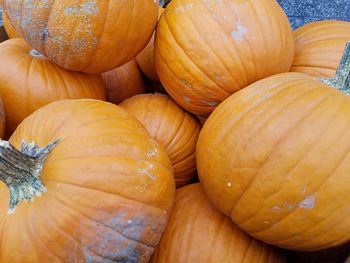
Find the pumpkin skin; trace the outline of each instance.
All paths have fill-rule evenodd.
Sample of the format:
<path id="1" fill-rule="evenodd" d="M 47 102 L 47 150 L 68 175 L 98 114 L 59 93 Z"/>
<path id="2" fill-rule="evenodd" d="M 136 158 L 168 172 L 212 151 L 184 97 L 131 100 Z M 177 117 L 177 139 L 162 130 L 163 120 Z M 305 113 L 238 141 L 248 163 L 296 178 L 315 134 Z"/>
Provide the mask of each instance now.
<path id="1" fill-rule="evenodd" d="M 136 57 L 137 62 L 141 69 L 144 74 L 151 80 L 155 82 L 160 82 L 157 72 L 156 73 L 154 54 L 154 42 L 155 32 L 154 32 L 151 39 L 147 45 L 140 54 L 139 53 Z M 163 12 L 164 12 L 165 8 L 159 7 L 159 18 Z"/>
<path id="2" fill-rule="evenodd" d="M 166 229 L 154 254 L 151 261 L 153 263 L 174 263 L 197 262 L 209 263 L 213 262 L 228 263 L 241 263 L 245 262 L 270 263 L 285 262 L 284 257 L 276 249 L 250 237 L 233 224 L 231 220 L 215 209 L 210 203 L 202 191 L 200 184 L 193 184 L 184 187 L 176 191 L 175 204 Z"/>
<path id="3" fill-rule="evenodd" d="M 3 6 L 12 24 L 20 35 L 35 49 L 58 65 L 69 70 L 91 73 L 99 73 L 111 70 L 124 64 L 136 56 L 149 42 L 157 22 L 158 4 L 153 0 L 121 0 L 115 1 L 95 0 L 78 2 L 71 0 L 36 1 L 26 4 L 26 0 L 15 1 L 11 0 L 3 0 Z"/>
<path id="4" fill-rule="evenodd" d="M 107 94 L 107 101 L 117 104 L 121 103 L 122 101 L 135 95 L 145 93 L 146 88 L 140 71 L 137 63 L 135 59 L 118 68 L 108 72 L 102 74 L 103 79 L 106 86 Z"/>
<path id="5" fill-rule="evenodd" d="M 0 186 L 0 222 L 2 243 L 1 243 L 0 262 L 147 262 L 165 227 L 168 215 L 171 209 L 175 192 L 171 165 L 166 154 L 136 119 L 116 105 L 96 100 L 62 100 L 43 107 L 24 120 L 9 141 L 18 149 L 22 140 L 35 142 L 41 147 L 57 139 L 61 140 L 45 162 L 41 177 L 47 191 L 31 202 L 23 202 L 18 206 L 13 214 L 7 214 L 9 196 L 7 187 L 1 181 Z M 146 155 L 151 150 L 157 152 L 157 155 Z M 15 247 L 20 253 L 13 253 Z"/>
<path id="6" fill-rule="evenodd" d="M 155 56 L 156 68 L 162 84 L 172 98 L 185 109 L 197 115 L 208 117 L 218 104 L 235 92 L 258 80 L 277 73 L 289 71 L 292 62 L 294 45 L 292 31 L 286 15 L 276 1 L 265 0 L 259 1 L 245 1 L 243 4 L 241 0 L 213 1 L 193 0 L 175 0 L 170 2 L 160 19 L 157 28 L 155 50 Z"/>
<path id="7" fill-rule="evenodd" d="M 66 99 L 91 98 L 105 100 L 105 87 L 102 78 L 100 74 L 93 75 L 82 73 L 68 71 L 58 66 L 31 49 L 23 39 L 17 38 L 8 40 L 0 44 L 0 93 L 4 101 L 6 117 L 6 133 L 9 137 L 19 124 L 28 116 L 36 110 L 45 105 L 57 100 Z"/>
<path id="8" fill-rule="evenodd" d="M 350 216 L 348 206 L 349 201 L 350 157 L 348 153 L 350 146 L 350 136 L 348 127 L 350 118 L 350 98 L 341 92 L 324 84 L 305 74 L 299 73 L 285 73 L 273 76 L 257 82 L 230 97 L 213 112 L 204 125 L 197 144 L 197 166 L 199 178 L 207 196 L 216 207 L 235 222 L 239 227 L 258 239 L 274 245 L 294 250 L 312 251 L 333 247 L 350 239 Z"/>
<path id="9" fill-rule="evenodd" d="M 2 17 L 5 30 L 9 38 L 16 38 L 20 37 L 13 26 L 11 24 L 7 17 L 8 16 L 4 13 L 6 12 L 2 12 Z"/>
<path id="10" fill-rule="evenodd" d="M 306 24 L 294 31 L 295 45 L 295 53 L 292 68 L 291 66 L 291 71 L 304 73 L 319 77 L 323 77 L 330 78 L 334 76 L 337 68 L 341 59 L 346 42 L 350 41 L 350 22 L 326 20 L 324 21 L 319 21 Z"/>
<path id="11" fill-rule="evenodd" d="M 0 139 L 4 137 L 5 129 L 5 115 L 3 103 L 2 99 L 0 99 Z"/>
<path id="12" fill-rule="evenodd" d="M 149 132 L 152 138 L 158 141 L 165 149 L 170 159 L 173 166 L 176 185 L 178 187 L 188 184 L 193 179 L 197 176 L 196 171 L 196 145 L 201 126 L 198 120 L 193 116 L 185 111 L 180 107 L 168 96 L 160 94 L 141 94 L 133 97 L 124 101 L 120 105 L 139 120 Z"/>

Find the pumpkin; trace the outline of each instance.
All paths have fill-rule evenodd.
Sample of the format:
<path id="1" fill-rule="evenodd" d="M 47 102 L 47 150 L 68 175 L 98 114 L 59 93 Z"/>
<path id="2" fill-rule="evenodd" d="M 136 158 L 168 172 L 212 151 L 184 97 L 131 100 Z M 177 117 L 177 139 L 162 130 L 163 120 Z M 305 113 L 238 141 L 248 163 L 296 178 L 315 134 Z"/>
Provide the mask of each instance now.
<path id="1" fill-rule="evenodd" d="M 157 27 L 155 50 L 155 58 L 156 68 L 162 84 L 172 98 L 185 109 L 197 115 L 208 117 L 218 104 L 235 92 L 260 79 L 282 72 L 289 71 L 293 57 L 294 46 L 292 31 L 286 15 L 276 1 L 267 0 L 255 1 L 230 0 L 224 1 L 181 0 L 172 0 L 161 17 Z"/>
<path id="2" fill-rule="evenodd" d="M 121 103 L 122 101 L 135 95 L 145 93 L 145 85 L 143 81 L 142 76 L 137 63 L 134 59 L 120 67 L 110 71 L 102 74 L 103 79 L 106 86 L 107 94 L 107 101 L 117 104 Z"/>
<path id="3" fill-rule="evenodd" d="M 154 57 L 154 40 L 155 32 L 147 45 L 143 50 L 143 51 L 136 56 L 136 60 L 142 71 L 146 76 L 148 78 L 153 81 L 158 82 L 159 82 L 159 78 L 156 71 Z M 159 18 L 162 13 L 163 13 L 165 9 L 161 7 L 159 7 Z"/>
<path id="4" fill-rule="evenodd" d="M 5 127 L 5 115 L 3 103 L 2 99 L 0 99 L 0 138 L 3 138 L 4 137 Z"/>
<path id="5" fill-rule="evenodd" d="M 227 263 L 241 263 L 245 262 L 270 263 L 285 262 L 283 255 L 274 248 L 254 239 L 246 234 L 233 224 L 231 220 L 215 209 L 210 203 L 202 191 L 200 184 L 192 184 L 177 190 L 175 200 L 174 208 L 165 231 L 151 261 L 153 263 L 178 263 L 193 262 L 210 263 L 214 262 Z"/>
<path id="6" fill-rule="evenodd" d="M 80 99 L 82 100 L 62 100 L 43 107 L 24 120 L 8 141 L 0 141 L 0 156 L 5 162 L 0 162 L 0 195 L 1 199 L 0 212 L 1 240 L 1 247 L 0 262 L 147 262 L 158 242 L 167 222 L 173 202 L 175 191 L 171 165 L 166 154 L 136 119 L 118 106 L 98 100 Z M 156 154 L 149 155 L 150 150 Z"/>
<path id="7" fill-rule="evenodd" d="M 62 99 L 91 98 L 105 100 L 105 87 L 101 75 L 91 75 L 83 73 L 73 72 L 63 69 L 51 62 L 36 51 L 31 49 L 22 38 L 18 38 L 8 40 L 0 44 L 0 92 L 5 106 L 6 120 L 6 135 L 10 136 L 23 119 L 41 107 L 51 102 Z"/>
<path id="8" fill-rule="evenodd" d="M 157 22 L 158 9 L 157 0 L 129 0 L 107 1 L 103 0 L 83 1 L 32 1 L 27 4 L 23 1 L 3 0 L 3 8 L 19 34 L 35 49 L 58 65 L 69 70 L 80 71 L 88 73 L 99 73 L 111 70 L 124 64 L 136 56 L 149 42 Z"/>
<path id="9" fill-rule="evenodd" d="M 304 73 L 319 77 L 323 77 L 330 78 L 334 76 L 345 46 L 346 42 L 350 40 L 350 22 L 324 20 L 326 21 L 319 21 L 306 24 L 294 31 L 295 45 L 295 53 L 291 71 Z"/>
<path id="10" fill-rule="evenodd" d="M 11 23 L 8 19 L 5 13 L 3 11 L 2 14 L 2 18 L 5 30 L 9 38 L 16 38 L 20 37 L 17 33 L 15 29 L 11 24 Z"/>
<path id="11" fill-rule="evenodd" d="M 312 76 L 301 73 L 282 73 L 257 82 L 238 92 L 226 100 L 213 112 L 204 125 L 197 144 L 197 167 L 200 180 L 206 195 L 217 208 L 232 219 L 239 227 L 251 235 L 267 243 L 293 250 L 312 251 L 329 248 L 350 240 L 349 186 L 350 174 L 350 135 L 349 131 L 350 119 L 350 98 L 339 89 L 349 93 L 350 51 L 349 44 L 337 75 L 332 81 L 323 80 L 324 84 Z"/>
<path id="12" fill-rule="evenodd" d="M 311 252 L 302 252 L 288 251 L 287 257 L 288 259 L 288 263 L 315 263 L 313 262 L 322 263 L 337 263 L 335 262 L 343 263 L 347 256 L 349 252 L 350 246 L 350 242 L 348 242 L 344 244 L 343 245 L 328 249 L 319 251 Z"/>
<path id="13" fill-rule="evenodd" d="M 166 95 L 158 94 L 145 94 L 138 95 L 124 101 L 120 105 L 139 120 L 149 132 L 151 136 L 161 144 L 165 149 L 169 157 L 174 169 L 174 176 L 177 188 L 186 184 L 197 176 L 196 171 L 196 145 L 201 126 L 198 120 L 193 116 L 185 111 Z"/>

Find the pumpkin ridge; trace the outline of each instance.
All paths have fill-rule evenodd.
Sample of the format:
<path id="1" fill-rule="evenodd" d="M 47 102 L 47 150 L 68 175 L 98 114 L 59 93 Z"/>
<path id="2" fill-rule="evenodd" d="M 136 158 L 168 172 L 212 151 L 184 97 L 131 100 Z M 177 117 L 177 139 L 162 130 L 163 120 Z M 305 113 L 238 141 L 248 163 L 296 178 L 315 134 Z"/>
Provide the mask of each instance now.
<path id="1" fill-rule="evenodd" d="M 210 75 L 201 68 L 198 64 L 194 62 L 190 56 L 185 51 L 185 50 L 178 40 L 175 36 L 173 32 L 168 23 L 169 22 L 164 23 L 166 24 L 173 39 L 174 40 L 184 56 L 190 61 L 192 65 L 202 73 L 206 78 L 207 79 L 215 85 L 217 86 L 223 91 L 229 95 L 231 94 L 229 93 L 214 81 Z M 202 89 L 196 89 L 194 94 L 198 94 L 205 98 L 210 100 L 211 98 L 206 95 L 202 95 L 205 94 L 205 89 L 202 94 Z M 204 86 L 203 81 L 195 75 L 191 74 L 194 78 L 198 80 L 200 84 Z M 187 73 L 191 72 L 185 65 L 185 64 L 180 61 L 179 62 L 183 68 L 187 69 Z M 177 78 L 178 78 L 176 74 L 168 67 L 173 73 L 176 77 Z M 165 19 L 165 21 L 167 21 L 166 19 L 167 15 L 164 15 Z M 181 82 L 183 81 L 179 81 L 183 84 L 181 85 L 183 85 L 187 86 Z M 204 38 L 200 38 L 205 42 L 203 43 L 207 43 L 202 39 Z M 196 32 L 199 34 L 198 30 Z M 207 48 L 211 49 L 210 47 Z"/>
<path id="2" fill-rule="evenodd" d="M 135 242 L 135 243 L 139 243 L 147 247 L 151 248 L 155 247 L 153 246 L 145 243 L 140 240 L 137 240 L 131 236 L 128 236 L 121 232 L 108 225 L 101 221 L 98 221 L 94 219 L 87 216 L 77 209 L 74 209 L 70 207 L 56 195 L 52 195 L 54 199 L 55 199 L 64 207 L 68 210 L 73 212 L 73 213 L 77 214 L 86 219 L 99 225 L 102 225 L 107 228 L 111 230 L 119 235 L 123 236 L 125 238 Z M 114 260 L 112 259 L 110 258 L 110 260 Z M 59 196 L 62 197 L 62 195 Z"/>
<path id="3" fill-rule="evenodd" d="M 233 215 L 235 208 L 243 197 L 248 191 L 248 190 L 258 176 L 263 167 L 271 157 L 273 153 L 277 147 L 290 133 L 294 131 L 296 126 L 294 126 L 285 133 L 283 135 L 276 143 L 273 148 L 272 151 L 263 162 L 263 163 L 257 173 L 253 177 L 245 188 L 242 192 L 242 193 L 232 205 L 233 209 L 232 207 L 231 217 L 233 217 Z M 321 99 L 315 103 L 311 109 L 304 114 L 304 116 L 297 122 L 299 123 L 304 119 L 306 118 L 308 114 L 309 114 L 315 110 L 325 101 L 335 93 L 331 93 Z"/>
<path id="4" fill-rule="evenodd" d="M 209 48 L 211 52 L 225 68 L 228 74 L 235 84 L 237 85 L 237 81 L 235 78 L 234 79 L 230 73 L 231 71 L 218 55 L 214 51 L 213 49 L 203 37 L 201 33 L 199 32 L 198 28 L 191 17 L 188 13 L 189 12 L 185 12 L 195 30 L 200 37 L 208 48 Z M 219 22 L 215 19 L 214 18 L 214 22 L 223 34 L 223 36 L 227 38 L 227 34 L 226 33 L 222 28 Z M 220 85 L 214 81 L 213 81 L 215 84 L 228 94 L 228 97 L 232 92 L 229 91 L 225 89 Z M 210 16 L 212 16 L 212 14 L 210 10 L 206 4 L 202 4 L 201 6 L 204 6 Z M 239 60 L 241 63 L 244 72 L 246 72 L 246 71 L 240 58 Z M 233 61 L 232 54 L 231 56 L 229 51 L 227 53 Z M 235 52 L 240 56 L 238 51 L 237 51 L 235 46 Z M 247 80 L 247 74 L 245 73 L 244 75 Z M 183 3 L 183 0 L 180 1 Z M 222 3 L 225 5 L 225 2 Z"/>
<path id="5" fill-rule="evenodd" d="M 186 86 L 181 79 L 177 77 L 177 76 L 171 67 L 166 63 L 164 59 L 161 55 L 160 52 L 157 52 L 158 56 L 158 60 L 162 60 L 164 62 L 162 66 L 166 67 L 167 69 L 174 77 L 178 81 L 179 85 L 184 85 Z M 208 99 L 209 101 L 209 97 L 204 93 L 198 90 L 194 91 L 190 88 L 187 88 L 187 91 L 198 96 L 202 97 L 204 99 Z M 171 97 L 179 97 L 183 98 L 182 94 L 178 93 L 175 89 L 169 90 L 167 90 L 165 86 L 164 87 Z M 185 68 L 183 63 L 179 62 L 178 62 L 181 67 Z M 209 107 L 208 105 L 202 105 L 200 107 L 210 108 Z M 188 70 L 186 67 L 186 71 L 188 72 Z M 212 80 L 210 79 L 208 80 L 212 82 Z M 195 79 L 199 80 L 198 78 Z M 178 48 L 181 49 L 181 47 Z M 195 65 L 194 65 L 195 67 L 197 66 Z"/>
<path id="6" fill-rule="evenodd" d="M 29 239 L 31 243 L 34 238 L 32 237 L 35 236 L 35 240 L 38 240 L 43 247 L 44 247 L 45 251 L 47 251 L 57 259 L 63 263 L 64 261 L 61 257 L 53 252 L 47 244 L 47 243 L 44 242 L 38 233 L 37 228 L 37 224 L 32 223 L 35 222 L 37 222 L 36 218 L 33 220 L 28 220 L 27 219 L 26 224 L 31 227 L 27 227 L 29 235 L 27 236 L 31 237 Z M 37 216 L 37 214 L 35 213 L 31 213 L 31 211 L 27 209 L 27 218 L 29 218 L 34 219 L 32 218 Z M 29 215 L 31 216 L 28 216 Z"/>
<path id="7" fill-rule="evenodd" d="M 69 239 L 70 241 L 74 240 L 75 243 L 78 244 L 85 249 L 86 249 L 91 253 L 100 258 L 103 259 L 103 256 L 99 255 L 95 252 L 91 250 L 90 249 L 89 247 L 85 247 L 83 243 L 82 245 L 82 242 L 78 240 L 78 238 L 73 235 L 70 235 L 56 220 L 55 217 L 51 216 L 50 213 L 46 213 L 47 217 L 45 218 L 49 218 L 56 226 L 56 229 Z M 57 200 L 55 201 L 58 203 L 59 203 Z M 53 197 L 50 197 L 54 200 L 56 200 L 52 198 Z M 40 209 L 39 211 L 41 211 Z"/>
<path id="8" fill-rule="evenodd" d="M 79 185 L 74 183 L 64 181 L 60 181 L 55 179 L 56 180 L 50 180 L 51 183 L 56 182 L 56 183 L 65 184 L 71 186 L 80 188 L 84 188 L 88 189 L 92 191 L 97 191 L 101 193 L 108 194 L 116 196 L 119 196 L 125 199 L 128 199 L 140 204 L 145 205 L 143 206 L 148 206 L 159 209 L 160 211 L 164 211 L 164 209 L 152 205 L 133 198 L 134 197 L 125 196 L 119 193 L 117 194 L 112 193 L 107 191 L 96 189 L 86 186 Z"/>
<path id="9" fill-rule="evenodd" d="M 321 129 L 320 128 L 320 133 L 315 137 L 313 142 L 310 148 L 307 150 L 305 152 L 295 164 L 285 175 L 285 177 L 288 177 L 292 171 L 294 171 L 300 164 L 309 153 L 313 150 L 316 145 L 316 142 L 320 140 L 324 134 L 325 131 L 331 126 L 330 123 L 325 125 L 326 126 Z M 281 192 L 285 184 L 285 180 L 280 186 L 278 190 L 273 195 L 266 197 L 261 205 L 259 210 L 258 210 L 247 219 L 245 219 L 243 225 L 247 223 L 262 210 L 264 205 L 270 198 L 275 196 Z M 329 178 L 330 180 L 331 175 L 335 173 L 332 170 L 330 173 L 321 184 L 319 187 L 312 190 L 313 195 L 316 195 L 318 188 L 322 186 Z M 260 231 L 254 232 L 253 231 L 250 233 L 259 233 L 264 231 L 272 227 L 272 225 L 270 226 L 268 226 L 264 229 L 258 230 Z M 286 217 L 297 209 L 299 209 L 297 207 L 293 207 L 285 216 Z M 296 203 L 299 203 L 305 199 L 305 197 L 303 196 L 299 198 L 301 199 L 296 201 Z M 275 225 L 284 220 L 284 216 L 276 222 L 273 225 Z M 337 111 L 335 110 L 333 115 L 330 119 L 332 120 L 335 115 L 337 115 Z M 346 135 L 347 130 L 345 128 L 344 131 L 343 136 Z M 345 103 L 341 104 L 339 108 L 341 108 L 341 107 Z M 344 159 L 346 156 L 345 154 Z M 337 164 L 336 169 L 338 166 Z M 347 123 L 350 124 L 350 122 Z"/>

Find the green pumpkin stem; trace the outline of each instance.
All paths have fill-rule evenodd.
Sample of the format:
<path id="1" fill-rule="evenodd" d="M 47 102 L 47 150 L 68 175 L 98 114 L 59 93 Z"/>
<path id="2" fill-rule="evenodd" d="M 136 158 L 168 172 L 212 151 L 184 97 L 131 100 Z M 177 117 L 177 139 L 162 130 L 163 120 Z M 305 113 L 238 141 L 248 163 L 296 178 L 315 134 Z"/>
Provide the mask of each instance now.
<path id="1" fill-rule="evenodd" d="M 319 80 L 326 84 L 331 86 L 343 92 L 348 95 L 350 95 L 350 42 L 349 42 L 347 43 L 346 43 L 342 58 L 336 72 L 335 76 L 331 79 L 323 78 L 319 78 Z"/>
<path id="2" fill-rule="evenodd" d="M 0 140 L 0 180 L 6 184 L 10 191 L 9 206 L 8 212 L 9 214 L 13 213 L 18 205 L 23 201 L 32 201 L 36 196 L 40 196 L 46 189 L 40 178 L 41 172 L 45 161 L 50 153 L 60 141 L 58 140 L 40 149 L 35 143 L 29 143 L 22 141 L 21 149 L 20 151 L 16 149 L 7 141 Z"/>

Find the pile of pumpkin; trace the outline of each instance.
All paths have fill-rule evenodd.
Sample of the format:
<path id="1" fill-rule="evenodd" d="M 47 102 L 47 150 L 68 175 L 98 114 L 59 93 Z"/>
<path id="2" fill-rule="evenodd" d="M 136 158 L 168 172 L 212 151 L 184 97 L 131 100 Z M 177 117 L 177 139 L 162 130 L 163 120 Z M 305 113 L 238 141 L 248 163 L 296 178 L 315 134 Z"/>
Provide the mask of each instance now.
<path id="1" fill-rule="evenodd" d="M 0 262 L 235 262 L 286 262 L 288 253 L 290 262 L 333 262 L 339 259 L 339 252 L 310 252 L 339 246 L 347 253 L 350 228 L 350 65 L 350 22 L 326 21 L 310 23 L 293 32 L 284 12 L 275 0 L 244 1 L 238 0 L 172 0 L 165 9 L 152 0 L 24 1 L 1 0 L 5 25 L 10 39 L 0 44 L 0 93 L 4 108 L 1 112 L 1 135 L 4 140 L 0 142 Z M 304 251 L 299 256 L 286 251 Z M 323 261 L 332 255 L 337 257 Z"/>

